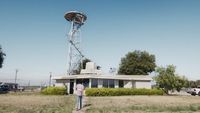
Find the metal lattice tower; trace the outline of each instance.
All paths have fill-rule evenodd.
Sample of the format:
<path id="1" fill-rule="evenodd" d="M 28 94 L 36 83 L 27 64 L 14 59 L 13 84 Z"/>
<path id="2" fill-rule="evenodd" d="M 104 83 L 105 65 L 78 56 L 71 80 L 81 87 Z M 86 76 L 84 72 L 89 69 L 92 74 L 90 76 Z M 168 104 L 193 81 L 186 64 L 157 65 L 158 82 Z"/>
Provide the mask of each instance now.
<path id="1" fill-rule="evenodd" d="M 81 64 L 82 59 L 84 56 L 81 51 L 81 46 L 80 48 L 81 41 L 80 28 L 85 22 L 87 18 L 88 17 L 84 14 L 80 12 L 74 11 L 69 11 L 71 12 L 67 12 L 64 16 L 65 19 L 71 23 L 71 27 L 69 32 L 68 35 L 69 48 L 68 53 L 68 75 L 72 75 L 75 74 L 75 70 L 77 70 L 79 66 L 80 62 Z"/>

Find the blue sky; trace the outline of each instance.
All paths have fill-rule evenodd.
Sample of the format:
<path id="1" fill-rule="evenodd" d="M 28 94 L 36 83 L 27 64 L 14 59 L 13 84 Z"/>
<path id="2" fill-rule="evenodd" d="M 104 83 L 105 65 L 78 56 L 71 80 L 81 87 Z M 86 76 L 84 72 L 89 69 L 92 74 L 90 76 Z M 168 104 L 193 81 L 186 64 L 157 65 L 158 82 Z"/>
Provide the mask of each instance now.
<path id="1" fill-rule="evenodd" d="M 39 84 L 48 81 L 49 72 L 52 72 L 54 76 L 66 73 L 67 71 L 67 56 L 68 46 L 66 34 L 67 34 L 70 27 L 70 25 L 64 18 L 64 14 L 66 11 L 75 10 L 83 12 L 88 16 L 86 23 L 82 28 L 82 45 L 85 56 L 89 58 L 101 66 L 104 72 L 107 73 L 110 67 L 114 67 L 118 68 L 121 59 L 127 52 L 137 50 L 145 50 L 156 56 L 156 64 L 159 66 L 163 66 L 171 64 L 177 66 L 177 73 L 183 75 L 192 80 L 199 79 L 200 71 L 199 67 L 200 61 L 200 44 L 199 46 L 200 38 L 200 0 L 125 0 L 72 0 L 0 0 L 0 44 L 7 55 L 4 63 L 4 67 L 0 70 L 0 79 L 5 80 L 13 80 L 16 68 L 19 70 L 18 76 L 20 83 L 27 84 L 30 79 L 32 84 Z"/>

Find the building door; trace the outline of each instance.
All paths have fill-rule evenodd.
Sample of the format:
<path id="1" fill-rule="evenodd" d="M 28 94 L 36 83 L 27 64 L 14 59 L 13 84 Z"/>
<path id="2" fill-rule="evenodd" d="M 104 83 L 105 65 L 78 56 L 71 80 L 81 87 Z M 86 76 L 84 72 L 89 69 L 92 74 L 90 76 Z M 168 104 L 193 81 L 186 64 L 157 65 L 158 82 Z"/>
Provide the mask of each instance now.
<path id="1" fill-rule="evenodd" d="M 119 80 L 119 88 L 124 88 L 124 81 L 123 80 Z"/>
<path id="2" fill-rule="evenodd" d="M 70 79 L 70 92 L 68 93 L 73 94 L 74 92 L 74 79 Z"/>
<path id="3" fill-rule="evenodd" d="M 83 84 L 85 88 L 88 88 L 89 86 L 89 79 L 77 79 L 76 82 L 78 84 Z"/>

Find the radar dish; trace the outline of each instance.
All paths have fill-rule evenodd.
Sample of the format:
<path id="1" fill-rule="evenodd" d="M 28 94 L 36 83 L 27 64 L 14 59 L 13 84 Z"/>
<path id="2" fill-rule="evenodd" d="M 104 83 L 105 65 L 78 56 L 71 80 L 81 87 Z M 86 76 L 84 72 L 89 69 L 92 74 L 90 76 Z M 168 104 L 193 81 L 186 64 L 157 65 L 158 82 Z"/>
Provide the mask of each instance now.
<path id="1" fill-rule="evenodd" d="M 72 21 L 79 24 L 84 24 L 85 20 L 86 22 L 87 16 L 86 15 L 80 12 L 74 11 L 70 11 L 66 13 L 65 13 L 64 17 L 66 20 L 71 22 Z"/>

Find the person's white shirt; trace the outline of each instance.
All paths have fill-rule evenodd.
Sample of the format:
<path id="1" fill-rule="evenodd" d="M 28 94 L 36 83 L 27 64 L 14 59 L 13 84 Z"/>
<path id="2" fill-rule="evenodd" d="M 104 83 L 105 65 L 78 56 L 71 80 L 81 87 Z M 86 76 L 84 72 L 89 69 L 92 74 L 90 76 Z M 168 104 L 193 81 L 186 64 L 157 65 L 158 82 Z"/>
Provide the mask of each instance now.
<path id="1" fill-rule="evenodd" d="M 82 84 L 77 84 L 76 87 L 76 95 L 78 96 L 82 96 L 83 95 L 84 87 Z"/>

